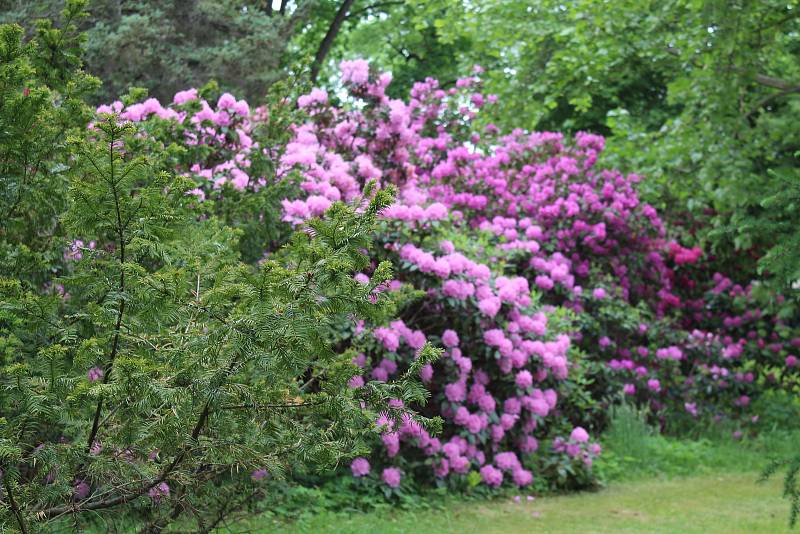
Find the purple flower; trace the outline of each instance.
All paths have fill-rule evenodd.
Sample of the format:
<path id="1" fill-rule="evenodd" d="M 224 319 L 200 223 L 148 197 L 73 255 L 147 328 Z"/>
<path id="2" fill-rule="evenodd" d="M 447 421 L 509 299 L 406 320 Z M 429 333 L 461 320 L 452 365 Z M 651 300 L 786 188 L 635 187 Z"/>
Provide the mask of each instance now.
<path id="1" fill-rule="evenodd" d="M 588 441 L 589 437 L 587 431 L 583 428 L 578 426 L 574 428 L 570 435 L 570 439 L 578 443 L 583 443 Z"/>
<path id="2" fill-rule="evenodd" d="M 267 470 L 263 468 L 260 468 L 255 470 L 251 473 L 251 478 L 252 480 L 257 482 L 262 480 L 269 476 Z"/>
<path id="3" fill-rule="evenodd" d="M 456 332 L 449 329 L 444 331 L 442 335 L 442 342 L 446 347 L 450 348 L 458 346 L 460 342 L 459 338 Z"/>
<path id="4" fill-rule="evenodd" d="M 480 470 L 480 474 L 484 482 L 489 486 L 494 487 L 498 487 L 502 484 L 503 480 L 503 475 L 502 471 L 489 464 L 483 466 Z"/>
<path id="5" fill-rule="evenodd" d="M 502 452 L 495 455 L 495 462 L 499 468 L 505 471 L 509 471 L 521 468 L 520 467 L 520 463 L 515 453 L 513 452 Z"/>
<path id="6" fill-rule="evenodd" d="M 148 492 L 148 495 L 156 505 L 165 497 L 168 497 L 170 494 L 170 488 L 166 482 L 162 482 L 157 485 L 150 488 Z"/>
<path id="7" fill-rule="evenodd" d="M 99 367 L 96 366 L 90 369 L 87 373 L 87 377 L 90 382 L 95 382 L 103 379 L 104 375 L 104 371 Z"/>
<path id="8" fill-rule="evenodd" d="M 517 486 L 522 487 L 530 485 L 533 481 L 533 476 L 531 472 L 522 468 L 518 468 L 513 471 L 512 476 L 514 482 Z"/>
<path id="9" fill-rule="evenodd" d="M 533 378 L 531 374 L 528 370 L 523 370 L 516 374 L 515 382 L 518 387 L 522 389 L 527 388 L 531 386 L 533 382 Z"/>
<path id="10" fill-rule="evenodd" d="M 83 480 L 79 480 L 74 483 L 73 489 L 73 495 L 76 500 L 83 500 L 89 495 L 90 491 L 90 486 Z"/>
<path id="11" fill-rule="evenodd" d="M 390 487 L 395 488 L 399 487 L 401 482 L 402 476 L 400 469 L 393 467 L 388 467 L 383 470 L 381 477 L 384 483 Z"/>
<path id="12" fill-rule="evenodd" d="M 606 292 L 604 288 L 600 287 L 593 289 L 593 297 L 596 299 L 601 300 L 605 298 L 606 296 Z"/>
<path id="13" fill-rule="evenodd" d="M 351 464 L 351 470 L 354 477 L 362 477 L 368 475 L 370 472 L 370 466 L 369 462 L 366 458 L 362 457 L 358 457 L 353 460 Z"/>
<path id="14" fill-rule="evenodd" d="M 355 375 L 350 379 L 348 383 L 349 387 L 353 389 L 357 389 L 364 386 L 364 380 L 363 376 L 359 375 Z"/>

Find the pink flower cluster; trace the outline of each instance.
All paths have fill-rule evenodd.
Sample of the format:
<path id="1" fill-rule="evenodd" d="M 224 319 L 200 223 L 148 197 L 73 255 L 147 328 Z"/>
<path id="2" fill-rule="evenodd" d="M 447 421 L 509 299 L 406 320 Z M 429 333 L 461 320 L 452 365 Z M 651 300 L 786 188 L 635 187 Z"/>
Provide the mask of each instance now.
<path id="1" fill-rule="evenodd" d="M 712 396 L 733 410 L 745 411 L 754 395 L 753 373 L 735 370 L 766 354 L 775 355 L 766 365 L 793 369 L 799 364 L 788 342 L 797 326 L 773 321 L 766 343 L 754 329 L 737 337 L 726 333 L 766 319 L 758 310 L 728 316 L 718 298 L 747 299 L 749 288 L 738 286 L 720 274 L 708 281 L 704 252 L 667 239 L 667 227 L 653 207 L 640 199 L 637 190 L 641 177 L 595 167 L 605 141 L 599 136 L 579 132 L 570 143 L 557 133 L 515 131 L 503 136 L 491 123 L 479 131 L 473 122 L 481 108 L 496 99 L 479 95 L 477 77 L 464 78 L 447 91 L 430 79 L 415 85 L 406 104 L 385 96 L 387 76 L 372 74 L 364 63 L 344 63 L 342 78 L 356 106 L 317 106 L 307 123 L 296 126 L 293 150 L 282 163 L 303 173 L 306 205 L 320 194 L 332 200 L 354 200 L 368 179 L 399 190 L 398 202 L 384 212 L 385 226 L 377 238 L 384 243 L 385 255 L 400 265 L 398 280 L 426 293 L 413 320 L 404 317 L 405 326 L 446 347 L 445 358 L 423 374 L 447 426 L 441 442 L 426 435 L 400 431 L 386 440 L 390 459 L 421 449 L 438 477 L 459 476 L 475 468 L 488 486 L 502 483 L 505 470 L 492 459 L 507 452 L 517 454 L 523 465 L 555 429 L 561 384 L 570 377 L 569 350 L 576 343 L 588 356 L 604 359 L 620 380 L 610 386 L 649 405 L 660 415 L 671 402 L 692 418 L 710 410 L 701 387 L 713 382 Z M 401 350 L 402 334 L 393 326 L 377 325 L 374 335 L 381 345 L 369 354 L 373 378 L 393 374 L 380 350 L 391 351 L 393 366 L 414 357 L 413 344 Z M 600 448 L 583 444 L 582 430 L 551 450 L 578 458 L 588 467 Z M 547 315 L 560 308 L 572 310 L 584 326 L 569 333 L 552 329 Z M 297 222 L 321 212 L 289 208 L 285 219 Z M 634 320 L 622 321 L 603 310 L 622 309 Z M 710 305 L 708 294 L 696 294 L 711 283 L 716 301 Z M 533 306 L 532 290 L 546 306 Z M 592 391 L 601 398 L 614 391 Z M 764 367 L 762 377 L 774 376 Z"/>
<path id="2" fill-rule="evenodd" d="M 214 107 L 206 100 L 200 97 L 196 88 L 176 93 L 171 105 L 165 106 L 154 98 L 126 106 L 120 100 L 108 105 L 102 105 L 97 108 L 97 114 L 118 114 L 120 119 L 137 123 L 152 123 L 160 120 L 172 133 L 175 140 L 190 148 L 196 147 L 204 149 L 192 153 L 197 155 L 191 164 L 176 170 L 195 179 L 199 186 L 190 192 L 201 201 L 228 185 L 239 191 L 256 190 L 267 185 L 267 178 L 251 173 L 252 159 L 255 154 L 272 156 L 272 147 L 261 147 L 253 139 L 255 124 L 268 120 L 263 107 L 252 111 L 246 101 L 237 99 L 229 93 L 221 94 Z"/>
<path id="3" fill-rule="evenodd" d="M 558 421 L 559 390 L 569 374 L 570 336 L 549 326 L 549 310 L 533 305 L 531 281 L 524 271 L 532 263 L 551 281 L 578 295 L 571 257 L 544 252 L 540 244 L 549 237 L 541 224 L 533 222 L 555 194 L 555 184 L 535 186 L 540 196 L 526 199 L 533 183 L 562 171 L 580 173 L 584 163 L 559 154 L 565 150 L 557 134 L 513 135 L 493 151 L 478 151 L 469 146 L 481 141 L 475 134 L 464 144 L 449 134 L 450 126 L 465 116 L 473 118 L 483 99 L 472 99 L 470 107 L 457 104 L 456 92 L 474 87 L 476 79 L 461 80 L 453 90 L 443 91 L 431 80 L 416 86 L 408 105 L 385 97 L 386 76 L 373 77 L 365 64 L 342 63 L 342 78 L 352 95 L 363 103 L 352 108 L 328 108 L 319 91 L 300 99 L 302 107 L 314 107 L 307 123 L 295 127 L 295 135 L 282 160 L 285 171 L 301 170 L 304 198 L 284 200 L 284 220 L 296 223 L 324 213 L 325 200 L 355 201 L 367 180 L 398 187 L 398 201 L 382 213 L 385 227 L 376 237 L 383 245 L 383 253 L 400 267 L 397 280 L 425 292 L 417 313 L 380 325 L 366 326 L 353 340 L 364 349 L 355 362 L 363 371 L 351 380 L 351 386 L 360 387 L 367 380 L 386 381 L 411 361 L 427 340 L 446 348 L 444 359 L 420 372 L 446 425 L 444 435 L 435 438 L 407 417 L 396 423 L 389 414 L 381 414 L 376 423 L 382 430 L 383 449 L 387 464 L 401 465 L 420 454 L 434 478 L 459 479 L 475 469 L 488 486 L 497 486 L 506 481 L 521 487 L 530 485 L 539 441 L 549 437 L 549 420 Z M 606 222 L 592 223 L 585 241 L 597 245 L 606 235 Z M 358 459 L 350 466 L 355 477 L 368 476 L 368 460 Z M 399 484 L 400 474 L 387 467 L 380 478 L 391 487 Z M 473 233 L 480 245 L 448 239 L 452 234 Z M 547 170 L 537 170 L 532 161 L 549 154 Z M 528 162 L 522 176 L 511 170 L 522 161 Z M 589 153 L 602 140 L 594 140 L 581 150 Z"/>
<path id="4" fill-rule="evenodd" d="M 432 394 L 430 409 L 445 420 L 444 434 L 435 438 L 409 418 L 382 413 L 375 422 L 381 430 L 381 452 L 350 464 L 354 477 L 379 477 L 390 488 L 399 488 L 403 477 L 426 472 L 433 478 L 455 483 L 473 471 L 487 486 L 530 485 L 544 455 L 558 455 L 587 471 L 600 450 L 580 423 L 595 431 L 586 421 L 569 421 L 572 366 L 569 353 L 577 346 L 587 358 L 602 361 L 612 373 L 607 388 L 588 391 L 597 400 L 621 394 L 650 407 L 662 423 L 665 416 L 695 418 L 727 412 L 740 416 L 753 407 L 761 390 L 793 383 L 800 374 L 798 322 L 759 308 L 749 287 L 710 269 L 713 258 L 698 247 L 685 247 L 674 240 L 655 208 L 638 197 L 639 177 L 596 166 L 605 142 L 600 136 L 580 132 L 570 141 L 559 133 L 515 130 L 504 136 L 494 124 L 477 127 L 478 113 L 497 99 L 480 93 L 479 71 L 445 90 L 432 78 L 414 85 L 407 103 L 385 95 L 392 76 L 373 72 L 363 59 L 340 64 L 346 96 L 343 105 L 334 107 L 325 91 L 317 88 L 297 100 L 308 121 L 293 127 L 291 140 L 282 152 L 253 141 L 255 124 L 268 120 L 266 113 L 224 94 L 213 107 L 193 90 L 178 93 L 167 108 L 152 99 L 126 107 L 118 102 L 97 110 L 168 128 L 185 146 L 203 149 L 182 171 L 198 181 L 197 198 L 218 197 L 225 187 L 252 192 L 270 184 L 251 170 L 256 156 L 279 160 L 278 178 L 299 172 L 299 194 L 282 200 L 282 219 L 293 226 L 323 215 L 335 201 L 361 204 L 364 185 L 369 181 L 398 190 L 396 202 L 382 212 L 374 261 L 389 259 L 397 266 L 396 279 L 379 291 L 409 287 L 423 296 L 383 324 L 358 324 L 351 341 L 360 353 L 353 361 L 361 370 L 349 382 L 355 390 L 371 380 L 386 381 L 406 369 L 428 340 L 447 349 L 439 363 L 423 367 L 420 376 Z M 84 245 L 77 243 L 67 251 L 67 259 L 78 259 Z M 355 280 L 364 281 L 368 273 L 356 273 Z M 90 372 L 90 381 L 103 378 Z"/>

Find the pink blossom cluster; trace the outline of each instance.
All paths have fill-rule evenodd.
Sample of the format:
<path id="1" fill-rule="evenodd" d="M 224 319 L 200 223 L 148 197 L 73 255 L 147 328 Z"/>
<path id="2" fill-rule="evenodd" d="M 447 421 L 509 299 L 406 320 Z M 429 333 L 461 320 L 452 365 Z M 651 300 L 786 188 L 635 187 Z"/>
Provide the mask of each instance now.
<path id="1" fill-rule="evenodd" d="M 447 348 L 444 359 L 423 374 L 447 424 L 441 443 L 427 435 L 396 431 L 386 440 L 389 459 L 414 455 L 415 448 L 431 459 L 435 477 L 460 476 L 474 468 L 490 487 L 503 483 L 505 470 L 493 459 L 507 451 L 530 463 L 537 442 L 552 435 L 547 419 L 558 413 L 559 389 L 570 373 L 569 349 L 577 343 L 588 356 L 604 360 L 620 380 L 610 386 L 649 405 L 659 414 L 672 402 L 693 417 L 708 411 L 699 386 L 715 380 L 714 396 L 722 395 L 733 410 L 747 409 L 754 385 L 746 373 L 737 371 L 759 345 L 781 357 L 781 367 L 797 366 L 796 356 L 787 352 L 786 334 L 771 343 L 747 335 L 736 337 L 724 332 L 761 319 L 757 310 L 731 317 L 698 292 L 708 285 L 703 263 L 709 259 L 699 247 L 685 247 L 668 238 L 668 230 L 654 207 L 639 199 L 639 176 L 596 167 L 605 142 L 600 136 L 580 132 L 569 142 L 560 133 L 515 131 L 503 136 L 492 123 L 477 129 L 475 120 L 482 108 L 496 99 L 480 95 L 477 76 L 459 80 L 454 88 L 444 89 L 431 78 L 415 85 L 406 104 L 385 96 L 388 75 L 376 75 L 362 62 L 342 65 L 342 79 L 354 106 L 333 107 L 310 95 L 316 106 L 307 123 L 296 126 L 294 144 L 281 163 L 303 173 L 306 206 L 318 194 L 334 200 L 354 200 L 368 179 L 398 188 L 398 201 L 384 212 L 385 226 L 376 238 L 384 243 L 385 254 L 402 268 L 397 279 L 425 292 L 420 315 L 448 317 L 451 321 L 420 320 L 404 323 Z M 371 354 L 363 379 L 392 375 L 379 351 L 388 350 L 399 365 L 414 357 L 413 345 L 399 349 L 403 335 L 390 326 L 378 325 L 374 334 L 381 344 Z M 568 333 L 550 329 L 547 314 L 560 308 L 570 309 L 588 326 Z M 589 464 L 599 448 L 584 446 L 577 455 L 575 439 L 551 448 Z M 749 290 L 717 275 L 712 294 L 745 297 Z M 321 209 L 302 209 L 295 198 L 284 216 L 294 224 L 321 213 Z M 638 316 L 632 327 L 606 316 L 611 306 Z M 712 339 L 698 343 L 691 331 L 705 331 Z M 713 369 L 728 369 L 733 379 L 715 376 Z M 546 307 L 533 306 L 535 292 Z M 467 438 L 483 446 L 460 444 Z M 599 398 L 610 392 L 594 391 Z"/>
<path id="2" fill-rule="evenodd" d="M 397 202 L 382 213 L 385 229 L 375 237 L 384 244 L 382 251 L 400 267 L 399 281 L 425 292 L 419 315 L 365 328 L 359 335 L 365 349 L 355 362 L 363 370 L 350 383 L 358 388 L 368 380 L 388 380 L 412 360 L 427 340 L 446 348 L 444 359 L 420 372 L 446 425 L 444 434 L 435 438 L 407 417 L 396 423 L 388 413 L 377 419 L 386 464 L 399 466 L 419 455 L 437 479 L 457 479 L 477 470 L 486 485 L 530 485 L 539 441 L 549 437 L 548 420 L 558 421 L 559 388 L 569 374 L 570 336 L 549 326 L 548 310 L 533 305 L 531 280 L 513 259 L 524 254 L 554 280 L 573 291 L 576 285 L 570 257 L 543 252 L 540 243 L 547 237 L 543 226 L 534 222 L 540 207 L 519 198 L 536 176 L 535 168 L 526 169 L 525 185 L 512 173 L 513 159 L 535 160 L 533 153 L 551 154 L 555 167 L 580 171 L 578 164 L 567 160 L 560 165 L 561 137 L 551 133 L 524 138 L 520 133 L 495 152 L 483 154 L 454 139 L 447 131 L 458 115 L 473 118 L 483 99 L 471 99 L 468 106 L 452 104 L 458 91 L 474 87 L 476 79 L 462 79 L 452 91 L 441 90 L 430 80 L 415 87 L 408 105 L 385 96 L 386 75 L 374 76 L 363 65 L 342 64 L 343 79 L 352 96 L 366 103 L 349 109 L 329 107 L 318 91 L 300 99 L 301 106 L 314 107 L 307 123 L 298 126 L 282 161 L 286 171 L 301 170 L 303 198 L 284 200 L 284 219 L 296 224 L 325 211 L 311 206 L 320 196 L 332 200 L 356 201 L 366 181 L 375 180 L 382 186 L 393 184 L 399 192 Z M 485 242 L 479 250 L 446 238 L 452 232 L 473 232 Z M 458 313 L 464 318 L 436 329 L 429 319 L 438 314 L 444 319 Z M 368 476 L 367 459 L 360 459 L 351 466 L 355 477 Z M 392 488 L 401 481 L 397 473 L 384 470 L 381 479 Z M 592 223 L 590 241 L 604 235 L 604 224 Z M 556 189 L 544 186 L 540 202 L 546 202 Z M 510 263 L 505 272 L 494 265 L 500 260 Z M 487 246 L 497 257 L 487 256 Z"/>
<path id="3" fill-rule="evenodd" d="M 396 202 L 382 212 L 374 261 L 389 259 L 397 266 L 396 279 L 380 291 L 410 287 L 423 296 L 383 324 L 358 324 L 351 341 L 360 351 L 354 362 L 361 370 L 349 382 L 355 390 L 371 380 L 387 381 L 405 370 L 428 340 L 446 349 L 442 360 L 422 368 L 421 377 L 431 393 L 430 410 L 445 420 L 444 434 L 434 437 L 410 419 L 382 412 L 375 422 L 381 433 L 381 452 L 352 461 L 353 477 L 379 477 L 389 488 L 399 488 L 412 473 L 454 483 L 475 472 L 487 486 L 530 485 L 543 456 L 555 454 L 587 470 L 601 450 L 579 423 L 596 432 L 586 421 L 569 420 L 573 370 L 570 351 L 577 347 L 591 360 L 602 362 L 612 375 L 587 393 L 599 400 L 617 394 L 650 406 L 658 418 L 683 416 L 697 418 L 726 411 L 739 416 L 752 409 L 760 390 L 792 383 L 800 373 L 800 333 L 797 322 L 757 306 L 750 287 L 712 269 L 713 258 L 698 247 L 681 246 L 654 208 L 638 196 L 640 176 L 599 168 L 604 138 L 583 132 L 568 140 L 560 133 L 514 131 L 503 135 L 495 125 L 476 120 L 483 109 L 496 103 L 495 96 L 480 94 L 479 71 L 445 90 L 432 78 L 414 85 L 407 102 L 385 95 L 392 76 L 373 72 L 363 59 L 341 63 L 341 78 L 347 94 L 340 107 L 332 104 L 325 90 L 315 89 L 297 100 L 308 119 L 292 128 L 292 139 L 280 154 L 254 140 L 254 125 L 266 120 L 266 113 L 224 94 L 213 107 L 193 90 L 180 92 L 166 109 L 152 99 L 126 107 L 118 102 L 97 111 L 119 113 L 124 120 L 164 123 L 184 145 L 200 149 L 191 164 L 179 170 L 197 179 L 200 200 L 227 187 L 252 192 L 269 183 L 250 171 L 252 158 L 265 155 L 279 161 L 278 177 L 299 173 L 299 193 L 282 200 L 282 219 L 293 226 L 322 215 L 336 201 L 360 204 L 366 182 L 397 188 Z M 364 281 L 368 273 L 356 273 L 354 279 Z"/>
<path id="4" fill-rule="evenodd" d="M 252 175 L 252 157 L 257 154 L 270 155 L 272 148 L 260 146 L 253 138 L 255 124 L 268 120 L 264 107 L 252 110 L 246 101 L 237 99 L 229 93 L 222 94 L 213 107 L 207 100 L 201 97 L 196 89 L 190 89 L 176 94 L 171 104 L 164 106 L 155 97 L 126 106 L 119 100 L 109 105 L 101 105 L 96 110 L 98 114 L 117 114 L 121 120 L 149 124 L 159 120 L 171 131 L 174 140 L 190 148 L 203 149 L 191 152 L 196 156 L 190 164 L 176 170 L 197 180 L 198 187 L 190 192 L 201 200 L 228 185 L 239 191 L 256 190 L 268 184 L 264 176 Z"/>

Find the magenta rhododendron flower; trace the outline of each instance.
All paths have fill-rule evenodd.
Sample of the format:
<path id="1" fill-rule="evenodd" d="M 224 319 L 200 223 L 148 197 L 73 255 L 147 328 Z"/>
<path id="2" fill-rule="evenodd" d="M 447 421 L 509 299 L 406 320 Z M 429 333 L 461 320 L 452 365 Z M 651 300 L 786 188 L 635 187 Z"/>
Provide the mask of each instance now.
<path id="1" fill-rule="evenodd" d="M 148 490 L 148 495 L 155 504 L 159 504 L 164 497 L 169 497 L 170 493 L 170 489 L 169 485 L 165 482 L 161 482 Z"/>
<path id="2" fill-rule="evenodd" d="M 520 487 L 524 487 L 530 485 L 533 481 L 533 475 L 530 471 L 523 469 L 519 468 L 514 470 L 512 474 L 513 481 L 516 486 Z"/>
<path id="3" fill-rule="evenodd" d="M 256 482 L 261 481 L 268 477 L 268 472 L 265 468 L 261 468 L 254 470 L 251 474 L 251 479 Z"/>
<path id="4" fill-rule="evenodd" d="M 370 466 L 369 462 L 366 458 L 362 457 L 358 457 L 353 460 L 351 464 L 351 470 L 354 477 L 364 477 L 370 473 Z"/>
<path id="5" fill-rule="evenodd" d="M 452 330 L 448 329 L 442 335 L 442 342 L 444 346 L 450 348 L 459 346 L 459 338 L 456 332 Z"/>
<path id="6" fill-rule="evenodd" d="M 606 296 L 606 292 L 604 288 L 597 288 L 593 290 L 593 297 L 597 299 L 604 299 Z"/>
<path id="7" fill-rule="evenodd" d="M 533 378 L 530 372 L 526 370 L 523 370 L 516 374 L 515 382 L 517 386 L 523 389 L 530 387 L 533 383 Z"/>
<path id="8" fill-rule="evenodd" d="M 570 439 L 576 442 L 581 443 L 587 442 L 589 438 L 587 431 L 581 427 L 576 427 L 571 431 Z"/>
<path id="9" fill-rule="evenodd" d="M 386 467 L 382 473 L 381 478 L 386 485 L 392 488 L 398 488 L 401 482 L 402 476 L 400 469 L 393 467 Z"/>
<path id="10" fill-rule="evenodd" d="M 73 488 L 73 495 L 76 500 L 82 500 L 89 496 L 90 490 L 90 486 L 83 480 L 79 480 L 74 483 Z"/>
<path id="11" fill-rule="evenodd" d="M 480 472 L 481 477 L 484 482 L 488 485 L 494 487 L 498 487 L 502 484 L 503 480 L 503 475 L 502 471 L 489 464 L 482 466 Z"/>
<path id="12" fill-rule="evenodd" d="M 353 389 L 357 389 L 364 386 L 365 381 L 364 380 L 363 376 L 359 375 L 356 375 L 351 378 L 348 382 L 349 387 Z"/>
<path id="13" fill-rule="evenodd" d="M 104 375 L 104 371 L 99 367 L 92 367 L 87 373 L 87 377 L 90 382 L 98 381 L 103 379 Z"/>

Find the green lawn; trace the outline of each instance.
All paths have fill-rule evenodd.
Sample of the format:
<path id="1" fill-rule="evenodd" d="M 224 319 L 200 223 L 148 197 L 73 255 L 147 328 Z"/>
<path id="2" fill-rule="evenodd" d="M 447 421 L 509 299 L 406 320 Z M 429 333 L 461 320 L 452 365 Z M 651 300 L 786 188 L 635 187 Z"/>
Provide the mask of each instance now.
<path id="1" fill-rule="evenodd" d="M 616 483 L 599 492 L 541 498 L 528 502 L 523 494 L 520 504 L 509 499 L 491 502 L 458 503 L 440 510 L 398 512 L 378 512 L 346 516 L 341 514 L 325 513 L 285 526 L 249 523 L 255 532 L 364 534 L 369 533 L 393 534 L 410 533 L 526 533 L 579 534 L 602 533 L 759 534 L 777 534 L 790 531 L 787 526 L 787 503 L 780 498 L 780 479 L 776 478 L 765 484 L 756 484 L 757 474 L 716 473 L 692 477 Z"/>

